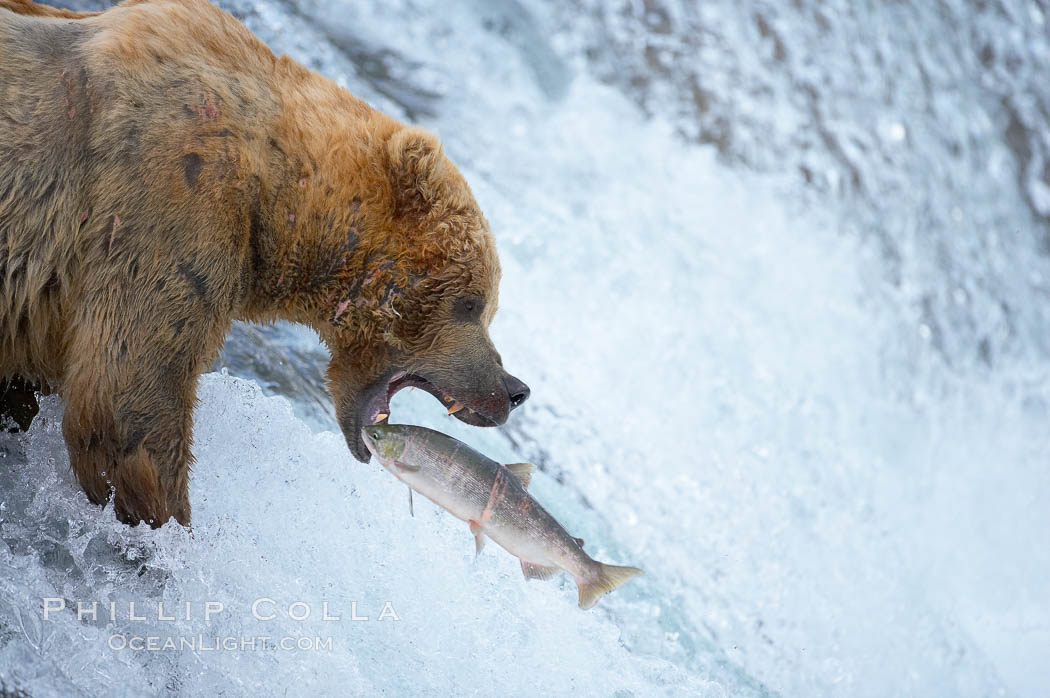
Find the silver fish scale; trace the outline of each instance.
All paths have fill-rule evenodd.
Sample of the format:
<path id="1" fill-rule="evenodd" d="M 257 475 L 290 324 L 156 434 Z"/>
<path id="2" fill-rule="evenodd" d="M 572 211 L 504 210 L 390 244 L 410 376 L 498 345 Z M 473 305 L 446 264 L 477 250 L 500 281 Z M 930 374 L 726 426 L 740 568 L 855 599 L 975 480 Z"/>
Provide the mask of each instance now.
<path id="1" fill-rule="evenodd" d="M 419 430 L 407 442 L 407 448 L 401 460 L 421 470 L 413 476 L 404 478 L 420 493 L 460 518 L 480 522 L 485 534 L 513 554 L 535 564 L 558 566 L 574 574 L 579 574 L 596 564 L 576 543 L 575 539 L 528 492 L 518 479 L 502 465 L 457 440 L 439 432 Z"/>

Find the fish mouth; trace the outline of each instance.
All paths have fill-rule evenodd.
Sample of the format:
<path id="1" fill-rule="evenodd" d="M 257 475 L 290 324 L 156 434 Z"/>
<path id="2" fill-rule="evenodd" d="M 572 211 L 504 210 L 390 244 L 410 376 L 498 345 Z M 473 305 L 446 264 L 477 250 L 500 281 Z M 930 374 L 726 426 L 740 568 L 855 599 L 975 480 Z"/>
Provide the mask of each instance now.
<path id="1" fill-rule="evenodd" d="M 448 413 L 467 424 L 474 426 L 487 427 L 496 426 L 502 422 L 469 406 L 475 401 L 464 395 L 458 396 L 453 392 L 439 387 L 419 374 L 399 371 L 392 374 L 387 380 L 385 386 L 381 385 L 366 402 L 363 412 L 365 424 L 385 423 L 390 417 L 390 403 L 396 393 L 406 388 L 417 388 L 426 392 L 442 403 Z"/>
<path id="2" fill-rule="evenodd" d="M 361 430 L 360 435 L 363 443 L 368 451 L 369 452 L 378 459 L 377 447 L 373 439 L 367 432 L 367 426 Z"/>

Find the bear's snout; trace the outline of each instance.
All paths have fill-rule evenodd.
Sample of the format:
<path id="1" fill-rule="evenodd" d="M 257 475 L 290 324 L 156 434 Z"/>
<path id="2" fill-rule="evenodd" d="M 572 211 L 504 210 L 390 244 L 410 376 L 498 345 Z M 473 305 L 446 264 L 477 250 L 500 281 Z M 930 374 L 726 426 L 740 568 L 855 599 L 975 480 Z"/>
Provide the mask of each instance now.
<path id="1" fill-rule="evenodd" d="M 526 401 L 531 393 L 530 388 L 519 379 L 505 371 L 501 371 L 499 382 L 503 390 L 482 391 L 475 394 L 461 393 L 463 404 L 471 409 L 458 410 L 453 414 L 462 421 L 473 426 L 497 426 L 506 423 L 511 411 Z"/>
<path id="2" fill-rule="evenodd" d="M 451 385 L 445 390 L 457 400 L 456 406 L 461 405 L 469 409 L 455 410 L 454 414 L 459 420 L 471 425 L 485 427 L 502 425 L 508 420 L 510 412 L 525 402 L 531 394 L 530 388 L 522 381 L 501 368 L 497 367 L 498 372 L 487 381 L 472 384 L 472 390 L 470 381 L 460 382 L 458 390 Z"/>
<path id="3" fill-rule="evenodd" d="M 529 398 L 531 391 L 529 387 L 523 382 L 511 374 L 504 372 L 502 380 L 507 392 L 511 410 L 523 404 Z"/>

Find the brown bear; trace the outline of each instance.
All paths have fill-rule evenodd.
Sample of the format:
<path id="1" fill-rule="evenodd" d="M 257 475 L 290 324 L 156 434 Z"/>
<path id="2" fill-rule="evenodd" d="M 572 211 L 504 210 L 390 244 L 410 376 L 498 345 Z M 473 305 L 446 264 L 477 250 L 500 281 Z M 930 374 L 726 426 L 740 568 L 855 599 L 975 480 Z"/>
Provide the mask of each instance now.
<path id="1" fill-rule="evenodd" d="M 368 462 L 360 428 L 386 417 L 393 392 L 410 385 L 425 388 L 468 425 L 497 426 L 530 394 L 526 385 L 506 372 L 486 330 L 496 310 L 500 269 L 492 234 L 466 182 L 431 135 L 382 115 L 340 87 L 284 56 L 277 57 L 239 21 L 203 0 L 131 0 L 101 13 L 73 13 L 22 0 L 0 0 L 0 380 L 10 386 L 38 385 L 61 394 L 65 406 L 63 430 L 74 472 L 91 501 L 104 504 L 112 494 L 119 518 L 159 526 L 171 517 L 188 525 L 192 414 L 198 377 L 215 357 L 234 318 L 261 323 L 280 318 L 313 326 L 332 354 L 327 378 L 341 429 L 354 456 Z"/>

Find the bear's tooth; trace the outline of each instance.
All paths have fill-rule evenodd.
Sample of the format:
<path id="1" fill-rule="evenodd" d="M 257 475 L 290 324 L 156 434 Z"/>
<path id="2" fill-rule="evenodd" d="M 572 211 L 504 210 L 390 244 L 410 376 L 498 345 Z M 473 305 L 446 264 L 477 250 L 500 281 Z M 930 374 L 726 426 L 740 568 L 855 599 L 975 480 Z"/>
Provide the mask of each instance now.
<path id="1" fill-rule="evenodd" d="M 458 402 L 453 402 L 455 403 L 448 408 L 448 414 L 453 414 L 465 408 L 464 406 Z"/>
<path id="2" fill-rule="evenodd" d="M 387 413 L 378 413 L 376 416 L 375 421 L 377 422 L 384 421 L 388 418 L 389 414 Z"/>

